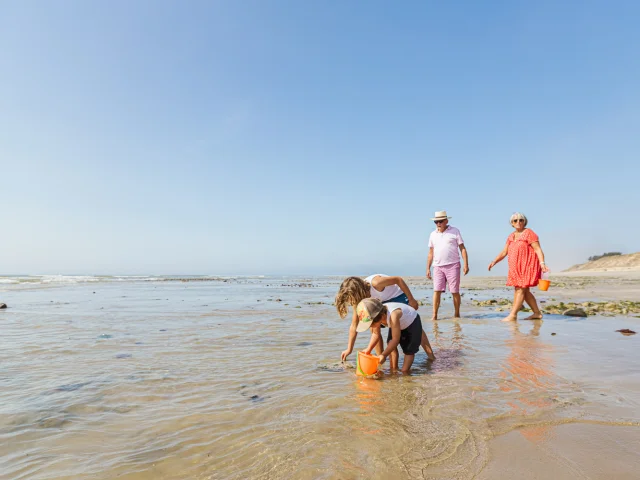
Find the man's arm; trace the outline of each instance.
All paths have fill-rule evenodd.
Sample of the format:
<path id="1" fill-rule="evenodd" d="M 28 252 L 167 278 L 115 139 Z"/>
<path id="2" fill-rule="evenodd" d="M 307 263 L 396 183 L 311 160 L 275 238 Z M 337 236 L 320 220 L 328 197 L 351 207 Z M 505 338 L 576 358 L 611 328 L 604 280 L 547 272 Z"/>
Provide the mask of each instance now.
<path id="1" fill-rule="evenodd" d="M 461 252 L 464 264 L 463 271 L 464 271 L 464 275 L 468 274 L 469 270 L 468 263 L 468 256 L 466 248 L 463 243 L 459 245 L 460 252 Z"/>
<path id="2" fill-rule="evenodd" d="M 427 265 L 426 277 L 431 280 L 431 268 L 433 260 L 434 252 L 434 251 L 433 247 L 430 247 L 428 256 Z"/>

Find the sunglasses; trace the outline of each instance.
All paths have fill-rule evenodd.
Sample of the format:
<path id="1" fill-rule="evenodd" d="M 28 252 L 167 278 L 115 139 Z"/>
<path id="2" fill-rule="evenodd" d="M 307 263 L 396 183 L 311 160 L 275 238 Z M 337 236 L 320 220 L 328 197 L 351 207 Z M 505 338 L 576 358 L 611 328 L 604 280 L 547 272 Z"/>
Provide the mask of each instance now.
<path id="1" fill-rule="evenodd" d="M 520 223 L 518 222 L 524 223 L 525 220 L 523 219 L 516 219 L 511 222 L 513 223 Z"/>
<path id="2" fill-rule="evenodd" d="M 444 219 L 442 220 L 435 220 L 434 223 L 437 224 L 443 223 L 445 221 Z"/>

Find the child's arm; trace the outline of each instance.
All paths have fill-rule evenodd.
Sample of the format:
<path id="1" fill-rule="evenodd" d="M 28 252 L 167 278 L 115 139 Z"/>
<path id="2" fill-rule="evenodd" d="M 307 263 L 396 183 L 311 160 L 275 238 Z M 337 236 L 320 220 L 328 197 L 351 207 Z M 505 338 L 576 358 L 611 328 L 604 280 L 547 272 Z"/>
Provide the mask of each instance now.
<path id="1" fill-rule="evenodd" d="M 384 363 L 385 359 L 396 349 L 400 342 L 401 332 L 400 323 L 399 321 L 402 315 L 401 310 L 396 310 L 391 313 L 388 321 L 390 330 L 391 328 L 392 337 L 391 341 L 388 342 L 387 346 L 380 356 L 378 356 L 381 364 Z"/>
<path id="2" fill-rule="evenodd" d="M 407 297 L 409 301 L 409 306 L 417 310 L 419 306 L 417 302 L 413 296 L 408 286 L 402 277 L 397 276 L 387 277 L 377 276 L 372 279 L 371 285 L 377 290 L 382 291 L 386 287 L 392 285 L 398 285 L 403 292 Z"/>
<path id="3" fill-rule="evenodd" d="M 381 338 L 381 331 L 380 324 L 378 324 L 371 327 L 371 339 L 367 348 L 364 352 L 364 353 L 369 354 L 371 354 L 371 352 L 376 346 L 380 340 Z"/>
<path id="4" fill-rule="evenodd" d="M 358 324 L 358 319 L 355 308 L 353 310 L 352 322 L 349 330 L 349 334 L 348 345 L 347 349 L 342 352 L 341 356 L 341 360 L 345 361 L 348 356 L 352 353 L 355 342 L 357 337 L 357 333 L 356 328 Z"/>

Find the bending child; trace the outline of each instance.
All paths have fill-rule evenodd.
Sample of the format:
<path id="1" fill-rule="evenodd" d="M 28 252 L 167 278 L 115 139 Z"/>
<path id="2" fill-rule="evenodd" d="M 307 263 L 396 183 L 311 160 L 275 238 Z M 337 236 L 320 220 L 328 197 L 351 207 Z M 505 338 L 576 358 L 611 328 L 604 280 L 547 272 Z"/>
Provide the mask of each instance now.
<path id="1" fill-rule="evenodd" d="M 383 274 L 375 274 L 363 279 L 356 277 L 348 277 L 342 283 L 335 300 L 336 307 L 341 318 L 347 317 L 349 305 L 353 308 L 352 322 L 349 331 L 348 348 L 341 353 L 342 362 L 352 353 L 357 336 L 357 327 L 359 322 L 356 312 L 356 308 L 360 301 L 366 298 L 375 298 L 385 303 L 389 302 L 404 303 L 418 310 L 418 304 L 406 283 L 401 277 L 395 276 L 391 277 Z M 378 354 L 383 351 L 384 345 L 380 337 L 380 344 L 375 348 Z M 424 333 L 423 342 L 428 344 L 428 339 Z"/>
<path id="2" fill-rule="evenodd" d="M 378 345 L 382 338 L 381 329 L 383 325 L 389 327 L 389 331 L 387 339 L 387 347 L 378 355 L 381 365 L 389 356 L 391 370 L 397 370 L 399 357 L 397 348 L 399 344 L 404 354 L 402 373 L 409 373 L 416 353 L 422 345 L 429 359 L 433 360 L 435 357 L 427 339 L 425 345 L 422 341 L 422 336 L 426 336 L 422 328 L 421 320 L 416 310 L 402 303 L 388 303 L 384 305 L 378 299 L 365 299 L 359 303 L 356 310 L 359 320 L 357 331 L 361 332 L 371 328 L 371 340 L 365 353 L 370 354 L 374 347 Z"/>

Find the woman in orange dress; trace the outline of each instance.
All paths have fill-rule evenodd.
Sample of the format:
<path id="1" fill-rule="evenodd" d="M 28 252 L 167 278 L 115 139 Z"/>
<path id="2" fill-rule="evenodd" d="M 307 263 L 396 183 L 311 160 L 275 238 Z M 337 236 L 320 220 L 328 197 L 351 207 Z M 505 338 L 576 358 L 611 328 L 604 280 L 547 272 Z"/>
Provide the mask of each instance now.
<path id="1" fill-rule="evenodd" d="M 529 289 L 537 285 L 542 273 L 549 271 L 545 263 L 544 254 L 540 246 L 538 236 L 531 230 L 526 227 L 528 223 L 526 216 L 520 213 L 515 213 L 511 216 L 510 223 L 516 230 L 508 237 L 505 247 L 489 266 L 489 270 L 507 256 L 509 265 L 507 286 L 514 286 L 514 298 L 511 313 L 502 321 L 517 321 L 517 314 L 525 301 L 531 307 L 533 314 L 525 319 L 531 320 L 541 319 L 542 316 L 534 296 Z"/>

